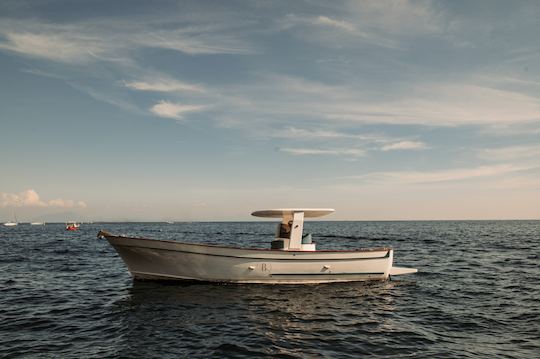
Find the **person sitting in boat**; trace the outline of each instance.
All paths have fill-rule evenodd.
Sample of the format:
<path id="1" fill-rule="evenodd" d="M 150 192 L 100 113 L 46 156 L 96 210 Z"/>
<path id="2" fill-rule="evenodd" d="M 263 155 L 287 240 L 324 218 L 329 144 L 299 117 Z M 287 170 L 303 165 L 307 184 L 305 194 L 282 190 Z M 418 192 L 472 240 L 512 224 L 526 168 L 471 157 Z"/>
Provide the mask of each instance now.
<path id="1" fill-rule="evenodd" d="M 280 230 L 279 238 L 290 238 L 291 230 L 293 221 L 292 220 L 287 223 L 281 223 Z"/>

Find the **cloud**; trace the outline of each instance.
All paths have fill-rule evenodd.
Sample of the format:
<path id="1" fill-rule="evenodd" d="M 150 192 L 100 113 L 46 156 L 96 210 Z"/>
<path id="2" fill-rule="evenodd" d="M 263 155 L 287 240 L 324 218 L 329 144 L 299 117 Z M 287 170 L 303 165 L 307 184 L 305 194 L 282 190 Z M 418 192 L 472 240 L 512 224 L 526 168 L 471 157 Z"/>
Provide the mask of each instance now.
<path id="1" fill-rule="evenodd" d="M 268 83 L 281 89 L 288 92 L 293 92 L 306 95 L 322 95 L 327 96 L 333 93 L 333 97 L 342 97 L 347 94 L 348 89 L 341 86 L 332 86 L 319 81 L 315 81 L 296 76 L 273 74 L 266 74 L 261 76 L 264 83 Z"/>
<path id="2" fill-rule="evenodd" d="M 48 205 L 52 207 L 72 208 L 75 207 L 86 208 L 87 206 L 85 202 L 81 201 L 77 201 L 60 199 L 56 199 L 48 201 Z"/>
<path id="3" fill-rule="evenodd" d="M 156 115 L 160 117 L 176 119 L 177 120 L 181 120 L 186 113 L 197 112 L 204 110 L 207 106 L 197 105 L 186 105 L 178 103 L 174 103 L 162 100 L 151 108 L 150 111 Z"/>
<path id="4" fill-rule="evenodd" d="M 415 141 L 400 141 L 400 142 L 384 145 L 381 149 L 382 151 L 403 150 L 421 150 L 426 148 L 426 146 L 423 142 Z"/>
<path id="5" fill-rule="evenodd" d="M 182 82 L 172 79 L 158 79 L 160 80 L 146 81 L 138 81 L 124 82 L 125 86 L 132 89 L 142 91 L 169 92 L 181 92 L 185 91 L 190 92 L 205 92 L 204 88 L 200 86 Z"/>
<path id="6" fill-rule="evenodd" d="M 361 149 L 332 149 L 310 148 L 279 148 L 279 151 L 293 155 L 298 156 L 308 156 L 321 155 L 338 156 L 357 157 L 361 157 L 365 156 L 365 151 Z"/>
<path id="7" fill-rule="evenodd" d="M 382 183 L 380 182 L 403 184 L 421 184 L 447 182 L 467 180 L 472 179 L 486 177 L 495 177 L 529 170 L 538 168 L 539 166 L 520 165 L 508 164 L 499 164 L 497 165 L 487 165 L 470 168 L 463 168 L 443 170 L 419 171 L 400 171 L 378 172 L 370 173 L 366 175 L 351 177 L 348 178 L 365 180 L 369 182 L 373 182 Z"/>
<path id="8" fill-rule="evenodd" d="M 256 115 L 260 123 L 277 123 L 287 117 L 326 126 L 327 130 L 304 134 L 305 138 L 356 138 L 369 142 L 365 136 L 348 136 L 332 129 L 344 123 L 452 126 L 476 124 L 492 127 L 498 124 L 521 123 L 540 119 L 540 103 L 534 94 L 511 87 L 508 83 L 539 87 L 537 83 L 516 79 L 494 81 L 491 73 L 487 72 L 482 76 L 452 76 L 451 80 L 441 77 L 431 82 L 424 71 L 418 70 L 416 58 L 399 62 L 405 56 L 397 56 L 395 62 L 373 63 L 372 56 L 357 56 L 358 44 L 369 40 L 401 44 L 401 36 L 419 37 L 413 41 L 420 41 L 423 35 L 443 35 L 451 19 L 446 8 L 427 1 L 397 1 L 347 2 L 339 6 L 307 6 L 304 15 L 289 15 L 282 18 L 283 28 L 317 38 L 321 32 L 330 33 L 326 40 L 341 48 L 340 53 L 351 62 L 342 69 L 326 66 L 310 76 L 311 65 L 301 72 L 306 77 L 283 75 L 262 75 L 254 81 L 247 75 L 220 87 L 218 79 L 212 88 L 176 80 L 165 75 L 155 78 L 150 70 L 155 64 L 138 65 L 134 61 L 147 61 L 150 57 L 140 51 L 150 47 L 177 51 L 191 55 L 214 54 L 250 54 L 259 51 L 253 45 L 261 33 L 253 30 L 268 31 L 267 24 L 257 13 L 256 23 L 248 12 L 220 19 L 219 13 L 193 16 L 167 15 L 159 16 L 145 15 L 142 21 L 135 21 L 131 16 L 93 18 L 87 21 L 48 23 L 31 19 L 6 19 L 0 26 L 0 49 L 57 62 L 85 65 L 90 61 L 125 61 L 131 65 L 105 71 L 97 66 L 79 66 L 85 75 L 70 73 L 62 77 L 75 79 L 70 85 L 101 101 L 135 112 L 137 105 L 131 103 L 130 94 L 122 88 L 105 91 L 90 87 L 97 83 L 118 83 L 118 78 L 134 79 L 124 82 L 124 88 L 173 94 L 186 92 L 198 96 L 196 103 L 210 103 L 219 108 L 225 117 L 237 119 L 238 126 L 257 125 L 250 120 Z M 200 107 L 178 104 L 179 100 L 173 98 L 154 105 L 149 111 L 161 117 L 180 119 L 187 112 L 200 111 Z M 386 74 L 383 82 L 378 74 L 376 83 L 365 73 Z M 274 45 L 262 40 L 270 54 Z M 96 73 L 100 81 L 86 81 Z M 296 44 L 299 53 L 304 50 L 303 44 Z M 62 67 L 60 71 L 69 72 L 73 67 Z M 408 72 L 415 81 L 402 77 Z"/>
<path id="9" fill-rule="evenodd" d="M 295 29 L 294 35 L 308 41 L 331 47 L 344 47 L 357 48 L 369 45 L 387 49 L 403 51 L 406 47 L 406 39 L 412 39 L 434 37 L 452 42 L 463 43 L 462 39 L 456 39 L 457 35 L 463 33 L 459 26 L 455 26 L 456 20 L 442 6 L 436 6 L 431 0 L 419 1 L 400 0 L 378 1 L 347 1 L 333 7 L 329 4 L 320 10 L 326 12 L 316 16 L 309 16 L 293 14 L 289 14 L 278 21 L 280 30 Z M 328 31 L 328 29 L 334 29 L 339 31 Z M 342 14 L 338 18 L 335 14 Z"/>
<path id="10" fill-rule="evenodd" d="M 490 161 L 507 161 L 524 160 L 531 159 L 538 160 L 540 157 L 540 145 L 520 145 L 516 146 L 512 146 L 499 148 L 493 148 L 483 149 L 479 151 L 479 158 Z"/>
<path id="11" fill-rule="evenodd" d="M 91 61 L 103 61 L 131 63 L 134 52 L 147 48 L 158 48 L 176 51 L 191 55 L 234 54 L 252 54 L 257 52 L 254 47 L 242 39 L 241 32 L 232 31 L 233 25 L 224 22 L 211 25 L 189 25 L 178 21 L 176 26 L 171 27 L 171 16 L 162 16 L 158 19 L 150 17 L 145 21 L 126 21 L 116 18 L 66 23 L 51 23 L 36 21 L 36 19 L 3 19 L 0 29 L 0 49 L 26 56 L 45 59 L 56 62 L 75 64 L 84 64 Z"/>
<path id="12" fill-rule="evenodd" d="M 271 137 L 294 139 L 310 140 L 313 139 L 355 139 L 367 142 L 386 143 L 386 142 L 395 141 L 395 139 L 378 134 L 366 133 L 360 133 L 343 132 L 325 129 L 309 129 L 293 127 L 288 127 L 288 128 L 275 131 L 271 133 Z"/>
<path id="13" fill-rule="evenodd" d="M 232 110 L 253 111 L 260 117 L 261 112 L 268 116 L 291 116 L 308 118 L 329 124 L 337 122 L 346 123 L 419 125 L 438 126 L 481 125 L 491 127 L 496 125 L 522 123 L 540 120 L 540 103 L 535 96 L 488 83 L 476 76 L 445 82 L 432 82 L 426 81 L 409 86 L 406 93 L 387 91 L 384 95 L 367 93 L 365 89 L 355 84 L 346 82 L 339 86 L 328 86 L 321 82 L 304 80 L 295 77 L 279 76 L 265 76 L 264 85 L 254 84 L 229 88 L 236 96 L 245 98 L 244 109 L 238 100 Z"/>
<path id="14" fill-rule="evenodd" d="M 329 118 L 374 123 L 405 124 L 418 124 L 436 126 L 449 126 L 473 124 L 480 124 L 491 125 L 499 123 L 515 123 L 531 121 L 540 118 L 540 104 L 536 98 L 511 91 L 491 88 L 476 84 L 460 83 L 439 85 L 426 83 L 419 86 L 401 99 L 384 102 L 359 104 L 344 103 L 338 108 L 331 108 L 327 110 Z"/>
<path id="15" fill-rule="evenodd" d="M 441 9 L 434 6 L 433 2 L 428 0 L 415 1 L 409 0 L 400 0 L 378 1 L 350 1 L 346 9 L 349 18 L 354 19 L 354 23 L 362 27 L 373 31 L 392 34 L 402 36 L 416 36 L 428 34 L 439 34 L 445 29 L 447 24 L 451 21 Z"/>
<path id="16" fill-rule="evenodd" d="M 370 27 L 355 26 L 356 23 L 362 25 L 362 22 L 352 19 L 352 21 L 348 21 L 324 15 L 312 16 L 305 16 L 289 14 L 277 21 L 279 30 L 294 30 L 293 35 L 302 39 L 329 46 L 343 45 L 345 44 L 349 47 L 357 47 L 362 44 L 368 44 L 378 46 L 385 48 L 397 48 L 396 43 L 388 37 L 374 33 Z"/>
<path id="17" fill-rule="evenodd" d="M 319 16 L 313 19 L 313 23 L 332 27 L 342 30 L 349 31 L 355 31 L 355 26 L 352 24 L 343 20 L 338 20 L 330 18 L 326 16 Z"/>
<path id="18" fill-rule="evenodd" d="M 329 27 L 349 32 L 354 32 L 356 29 L 354 25 L 346 21 L 328 17 L 323 15 L 315 16 L 300 16 L 292 14 L 288 14 L 285 18 L 281 19 L 281 25 L 283 29 L 287 29 L 292 27 L 305 25 Z"/>
<path id="19" fill-rule="evenodd" d="M 82 201 L 77 201 L 61 199 L 55 199 L 47 201 L 43 201 L 35 190 L 29 189 L 16 194 L 0 192 L 0 207 L 51 207 L 70 208 L 79 207 L 83 208 L 87 207 L 86 203 Z"/>
<path id="20" fill-rule="evenodd" d="M 64 62 L 84 62 L 89 60 L 94 56 L 102 53 L 106 50 L 101 40 L 80 34 L 72 34 L 52 32 L 48 33 L 16 32 L 9 32 L 3 34 L 6 40 L 5 42 L 0 42 L 0 49 L 6 50 L 18 53 L 23 55 L 48 59 L 53 61 Z"/>
<path id="21" fill-rule="evenodd" d="M 140 46 L 152 48 L 159 48 L 173 50 L 192 55 L 233 54 L 242 55 L 256 54 L 257 50 L 250 45 L 231 34 L 227 34 L 222 32 L 212 32 L 206 33 L 204 29 L 199 29 L 187 28 L 189 29 L 163 30 L 145 33 L 139 33 L 133 41 Z"/>

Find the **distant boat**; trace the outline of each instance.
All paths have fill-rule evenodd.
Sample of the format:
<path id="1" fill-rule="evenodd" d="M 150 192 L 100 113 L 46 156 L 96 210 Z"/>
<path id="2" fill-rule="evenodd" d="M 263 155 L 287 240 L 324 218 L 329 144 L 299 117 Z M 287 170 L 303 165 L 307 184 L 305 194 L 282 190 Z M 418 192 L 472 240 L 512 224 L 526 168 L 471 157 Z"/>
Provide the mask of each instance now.
<path id="1" fill-rule="evenodd" d="M 67 222 L 66 225 L 66 230 L 71 231 L 75 231 L 79 229 L 80 228 L 80 224 L 76 222 Z"/>
<path id="2" fill-rule="evenodd" d="M 13 227 L 18 225 L 17 219 L 16 215 L 14 211 L 12 211 L 12 218 L 15 220 L 11 220 L 8 222 L 4 223 L 4 226 L 9 227 Z"/>
<path id="3" fill-rule="evenodd" d="M 45 222 L 31 222 L 30 225 L 45 225 Z"/>
<path id="4" fill-rule="evenodd" d="M 219 282 L 284 284 L 307 284 L 377 280 L 387 280 L 390 276 L 415 273 L 418 269 L 393 266 L 393 249 L 387 247 L 351 250 L 317 250 L 310 234 L 303 234 L 303 226 L 304 218 L 316 218 L 332 213 L 334 209 L 279 209 L 256 211 L 251 214 L 258 217 L 281 218 L 276 231 L 276 236 L 269 249 L 239 248 L 161 240 L 120 236 L 100 231 L 97 236 L 106 238 L 116 250 L 135 279 L 168 280 L 193 280 Z"/>

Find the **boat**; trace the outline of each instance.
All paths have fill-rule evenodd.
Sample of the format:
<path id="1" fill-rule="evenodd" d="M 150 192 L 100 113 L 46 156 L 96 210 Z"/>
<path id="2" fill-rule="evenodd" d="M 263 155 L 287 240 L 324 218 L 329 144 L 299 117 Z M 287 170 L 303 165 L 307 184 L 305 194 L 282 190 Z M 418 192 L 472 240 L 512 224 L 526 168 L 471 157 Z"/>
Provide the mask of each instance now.
<path id="1" fill-rule="evenodd" d="M 45 225 L 45 222 L 31 222 L 30 225 L 36 226 L 41 225 Z"/>
<path id="2" fill-rule="evenodd" d="M 12 211 L 12 217 L 15 219 L 4 223 L 4 226 L 9 227 L 13 227 L 18 225 L 17 217 L 16 216 L 15 211 Z"/>
<path id="3" fill-rule="evenodd" d="M 66 223 L 66 230 L 71 231 L 75 231 L 79 229 L 80 228 L 80 224 L 76 222 L 72 221 Z"/>
<path id="4" fill-rule="evenodd" d="M 388 280 L 390 276 L 415 273 L 418 269 L 397 267 L 393 267 L 393 249 L 388 247 L 351 250 L 317 250 L 310 234 L 303 234 L 304 218 L 316 218 L 333 213 L 334 209 L 295 209 L 274 209 L 252 212 L 253 216 L 268 218 L 282 218 L 276 229 L 275 239 L 271 241 L 270 248 L 262 249 L 240 248 L 202 244 L 184 243 L 172 240 L 161 240 L 114 235 L 102 230 L 98 233 L 98 237 L 106 239 L 115 249 L 126 265 L 134 279 L 143 280 L 196 281 L 242 283 L 287 284 L 310 284 L 375 280 Z"/>

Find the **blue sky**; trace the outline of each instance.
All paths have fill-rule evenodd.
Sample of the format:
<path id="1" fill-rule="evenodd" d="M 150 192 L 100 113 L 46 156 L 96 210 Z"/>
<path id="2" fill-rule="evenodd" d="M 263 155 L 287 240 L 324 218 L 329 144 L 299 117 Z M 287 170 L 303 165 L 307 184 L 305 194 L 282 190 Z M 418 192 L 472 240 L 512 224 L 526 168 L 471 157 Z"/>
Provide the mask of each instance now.
<path id="1" fill-rule="evenodd" d="M 338 210 L 331 219 L 485 219 L 540 218 L 540 3 L 533 1 L 336 1 L 205 1 L 17 1 L 0 2 L 0 214 L 7 221 L 14 209 L 20 220 L 66 220 L 68 216 L 92 220 L 245 220 L 252 210 L 277 207 L 330 207 Z"/>

